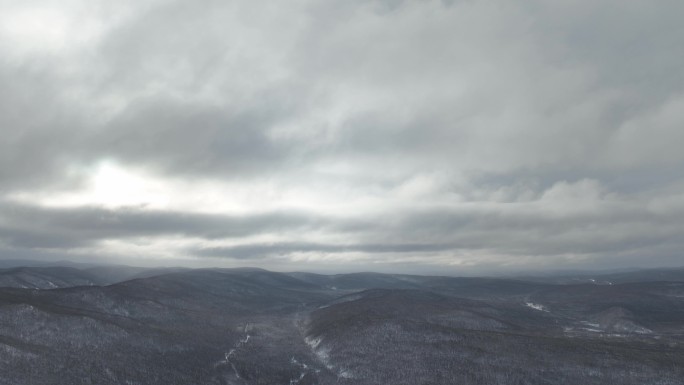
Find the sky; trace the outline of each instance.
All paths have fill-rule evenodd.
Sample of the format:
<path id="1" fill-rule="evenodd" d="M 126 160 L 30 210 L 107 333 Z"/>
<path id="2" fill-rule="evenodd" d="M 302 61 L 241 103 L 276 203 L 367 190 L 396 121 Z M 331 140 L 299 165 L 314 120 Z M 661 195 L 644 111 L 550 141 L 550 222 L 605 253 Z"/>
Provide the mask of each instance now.
<path id="1" fill-rule="evenodd" d="M 264 2 L 249 0 L 0 0 L 0 259 L 65 260 L 167 266 L 256 266 L 275 270 L 350 271 L 463 274 L 543 270 L 682 266 L 684 243 L 684 3 L 680 0 L 441 0 L 289 0 Z"/>

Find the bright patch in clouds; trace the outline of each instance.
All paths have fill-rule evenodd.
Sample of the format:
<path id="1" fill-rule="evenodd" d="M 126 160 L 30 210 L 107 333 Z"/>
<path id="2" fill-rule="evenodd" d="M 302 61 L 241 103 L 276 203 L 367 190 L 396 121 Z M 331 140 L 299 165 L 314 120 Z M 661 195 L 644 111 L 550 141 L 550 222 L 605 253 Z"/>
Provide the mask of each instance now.
<path id="1" fill-rule="evenodd" d="M 152 208 L 163 208 L 168 205 L 169 199 L 167 194 L 172 193 L 164 183 L 147 176 L 127 170 L 112 163 L 103 163 L 97 169 L 92 178 L 90 190 L 85 192 L 82 197 L 82 202 L 90 202 L 108 207 L 137 206 L 148 206 Z"/>
<path id="2" fill-rule="evenodd" d="M 100 21 L 86 15 L 77 15 L 67 12 L 58 4 L 48 7 L 41 7 L 37 5 L 26 4 L 18 7 L 7 13 L 0 14 L 0 43 L 4 40 L 8 51 L 20 54 L 50 53 L 51 54 L 74 50 L 79 46 L 91 43 L 102 34 L 104 26 Z"/>
<path id="3" fill-rule="evenodd" d="M 99 163 L 99 165 L 88 171 L 83 171 L 85 180 L 81 189 L 74 191 L 24 192 L 12 195 L 13 199 L 24 202 L 35 202 L 48 207 L 65 207 L 96 206 L 111 209 L 126 207 L 134 207 L 154 209 L 163 209 L 169 207 L 170 197 L 174 192 L 170 184 L 141 171 L 123 167 L 116 163 L 107 161 Z"/>
<path id="4" fill-rule="evenodd" d="M 56 9 L 46 9 L 27 7 L 2 16 L 2 30 L 7 37 L 26 46 L 37 48 L 45 48 L 60 49 L 65 45 L 68 34 L 70 21 L 67 14 Z"/>

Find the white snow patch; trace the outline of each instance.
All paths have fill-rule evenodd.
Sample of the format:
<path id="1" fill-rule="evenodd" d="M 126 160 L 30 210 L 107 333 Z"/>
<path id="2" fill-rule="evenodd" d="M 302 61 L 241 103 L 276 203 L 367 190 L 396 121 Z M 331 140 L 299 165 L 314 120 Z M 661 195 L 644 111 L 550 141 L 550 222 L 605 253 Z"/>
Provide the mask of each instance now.
<path id="1" fill-rule="evenodd" d="M 530 302 L 526 302 L 525 305 L 533 309 L 540 311 L 546 312 L 550 312 L 550 311 L 546 309 L 543 305 Z"/>
<path id="2" fill-rule="evenodd" d="M 325 349 L 319 348 L 320 344 L 321 344 L 322 340 L 321 338 L 317 338 L 305 337 L 305 341 L 311 348 L 320 361 L 331 371 L 334 367 L 329 360 L 329 351 Z"/>
<path id="3" fill-rule="evenodd" d="M 322 341 L 320 338 L 315 338 L 307 337 L 306 336 L 305 341 L 311 348 L 315 350 L 318 347 Z"/>
<path id="4" fill-rule="evenodd" d="M 306 375 L 309 370 L 309 368 L 307 364 L 303 363 L 301 363 L 295 359 L 294 355 L 290 361 L 291 364 L 299 367 L 300 369 L 300 374 L 298 378 L 291 379 L 289 384 L 291 385 L 295 385 L 300 383 Z"/>

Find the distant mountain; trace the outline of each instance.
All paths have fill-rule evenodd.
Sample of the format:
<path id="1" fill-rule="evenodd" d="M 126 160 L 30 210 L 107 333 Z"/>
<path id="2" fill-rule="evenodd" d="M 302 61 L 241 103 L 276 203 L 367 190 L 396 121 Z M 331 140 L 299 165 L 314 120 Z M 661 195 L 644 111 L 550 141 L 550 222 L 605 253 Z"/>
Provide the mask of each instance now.
<path id="1" fill-rule="evenodd" d="M 384 288 L 405 289 L 422 287 L 419 282 L 414 282 L 413 276 L 373 273 L 357 273 L 328 275 L 296 272 L 287 274 L 292 277 L 322 287 L 333 290 L 360 290 L 376 288 Z"/>
<path id="2" fill-rule="evenodd" d="M 137 278 L 145 278 L 187 270 L 183 268 L 147 268 L 124 266 L 100 266 L 81 269 L 72 267 L 52 266 L 33 266 L 29 267 L 16 267 L 4 269 L 0 269 L 0 287 L 7 287 L 41 289 L 50 289 L 80 286 L 107 285 Z"/>
<path id="3" fill-rule="evenodd" d="M 0 287 L 28 288 L 33 289 L 50 289 L 77 286 L 86 286 L 99 285 L 105 283 L 97 276 L 81 270 L 69 267 L 17 267 L 8 269 L 0 269 Z"/>
<path id="4" fill-rule="evenodd" d="M 189 270 L 190 269 L 177 267 L 155 268 L 138 267 L 117 265 L 107 265 L 105 266 L 97 266 L 83 269 L 85 272 L 96 277 L 102 282 L 109 284 L 121 282 L 132 279 L 150 277 L 183 271 Z"/>
<path id="5" fill-rule="evenodd" d="M 22 259 L 0 258 L 0 268 L 29 267 L 70 267 L 82 269 L 104 265 L 100 263 L 78 262 L 63 260 L 54 261 L 46 260 L 30 260 Z"/>
<path id="6" fill-rule="evenodd" d="M 684 267 L 676 268 L 642 269 L 628 271 L 608 273 L 585 272 L 581 272 L 542 276 L 544 275 L 520 277 L 521 280 L 560 284 L 576 284 L 587 283 L 603 285 L 622 283 L 652 282 L 659 281 L 684 281 Z"/>
<path id="7" fill-rule="evenodd" d="M 434 276 L 423 276 L 399 274 L 362 273 L 326 275 L 296 272 L 287 274 L 293 277 L 331 290 L 350 291 L 355 291 L 371 289 L 424 289 L 449 292 L 464 297 L 507 297 L 524 295 L 544 288 L 546 284 L 509 279 L 458 277 Z"/>
<path id="8" fill-rule="evenodd" d="M 598 276 L 596 280 L 606 282 L 617 283 L 621 283 L 657 281 L 684 281 L 684 268 L 669 268 L 665 269 L 651 269 L 620 273 L 616 273 Z"/>

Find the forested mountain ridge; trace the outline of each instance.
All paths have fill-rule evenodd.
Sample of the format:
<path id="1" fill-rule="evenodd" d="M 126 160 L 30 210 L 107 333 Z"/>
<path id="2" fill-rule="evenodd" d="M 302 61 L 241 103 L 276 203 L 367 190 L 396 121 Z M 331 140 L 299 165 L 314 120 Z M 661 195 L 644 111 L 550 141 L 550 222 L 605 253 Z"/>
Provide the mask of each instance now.
<path id="1" fill-rule="evenodd" d="M 491 278 L 438 277 L 364 273 L 327 276 L 307 273 L 279 273 L 258 269 L 229 269 L 163 270 L 154 274 L 110 284 L 97 281 L 88 269 L 25 269 L 2 270 L 7 277 L 43 277 L 30 287 L 1 287 L 0 297 L 0 384 L 310 384 L 514 384 L 603 384 L 684 383 L 684 282 L 671 281 L 604 284 L 562 284 Z M 38 282 L 49 282 L 62 287 L 48 288 Z"/>

